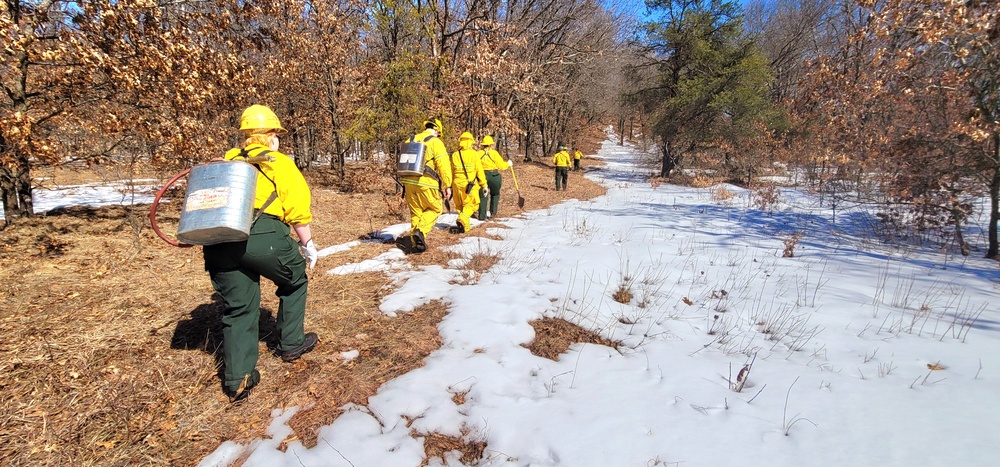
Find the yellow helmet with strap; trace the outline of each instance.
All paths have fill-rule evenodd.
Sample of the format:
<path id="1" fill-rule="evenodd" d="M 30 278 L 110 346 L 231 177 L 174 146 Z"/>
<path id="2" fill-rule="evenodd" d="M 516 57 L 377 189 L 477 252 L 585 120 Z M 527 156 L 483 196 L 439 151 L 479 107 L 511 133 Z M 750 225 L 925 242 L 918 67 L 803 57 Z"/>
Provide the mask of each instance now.
<path id="1" fill-rule="evenodd" d="M 443 133 L 443 125 L 439 118 L 430 118 L 424 121 L 424 128 L 433 128 L 439 132 Z"/>
<path id="2" fill-rule="evenodd" d="M 495 144 L 494 139 L 489 135 L 487 135 L 482 138 L 481 145 L 484 146 L 489 146 Z"/>
<path id="3" fill-rule="evenodd" d="M 259 130 L 272 130 L 280 134 L 288 134 L 287 130 L 283 128 L 277 116 L 270 108 L 258 104 L 254 104 L 247 108 L 242 114 L 240 124 L 240 130 L 247 132 L 256 132 Z"/>
<path id="4" fill-rule="evenodd" d="M 464 149 L 470 149 L 473 145 L 475 143 L 475 139 L 473 135 L 469 132 L 463 132 L 459 138 L 459 146 Z"/>

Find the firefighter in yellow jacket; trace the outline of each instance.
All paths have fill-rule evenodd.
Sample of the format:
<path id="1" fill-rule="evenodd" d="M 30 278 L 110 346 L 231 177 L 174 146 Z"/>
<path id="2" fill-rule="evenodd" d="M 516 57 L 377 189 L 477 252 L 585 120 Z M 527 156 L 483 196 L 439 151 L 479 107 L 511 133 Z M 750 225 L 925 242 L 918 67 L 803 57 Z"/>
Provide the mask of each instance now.
<path id="1" fill-rule="evenodd" d="M 253 223 L 247 240 L 205 246 L 203 250 L 205 265 L 215 290 L 226 304 L 222 314 L 224 389 L 234 402 L 244 399 L 261 379 L 257 369 L 259 333 L 260 277 L 265 277 L 277 286 L 276 295 L 280 298 L 277 313 L 277 354 L 286 362 L 294 361 L 317 345 L 317 334 L 303 332 L 308 284 L 306 269 L 314 266 L 318 257 L 310 226 L 312 220 L 310 190 L 304 178 L 291 158 L 279 152 L 279 136 L 287 133 L 272 110 L 262 105 L 252 105 L 241 116 L 240 130 L 246 135 L 243 147 L 229 150 L 225 155 L 226 160 L 239 160 L 257 156 L 270 156 L 274 160 L 257 164 L 258 170 L 254 207 L 259 214 Z M 297 242 L 290 236 L 291 229 L 296 232 Z"/>
<path id="2" fill-rule="evenodd" d="M 568 172 L 572 163 L 571 158 L 564 145 L 558 146 L 558 152 L 553 157 L 552 162 L 555 167 L 555 187 L 556 191 L 562 190 L 565 191 L 568 185 Z"/>
<path id="3" fill-rule="evenodd" d="M 470 219 L 472 214 L 478 210 L 480 203 L 480 188 L 486 186 L 486 176 L 482 168 L 480 151 L 472 149 L 475 140 L 473 134 L 465 132 L 459 137 L 459 149 L 452 154 L 451 161 L 453 173 L 452 184 L 456 208 L 459 212 L 456 226 L 450 229 L 454 233 L 463 233 L 471 230 Z"/>
<path id="4" fill-rule="evenodd" d="M 581 169 L 581 160 L 584 154 L 577 148 L 575 148 L 573 156 L 573 171 L 577 171 Z"/>
<path id="5" fill-rule="evenodd" d="M 483 186 L 479 210 L 477 216 L 481 220 L 485 220 L 490 216 L 496 216 L 498 211 L 502 184 L 502 180 L 501 171 L 506 170 L 512 167 L 512 161 L 506 160 L 493 148 L 494 140 L 491 135 L 487 135 L 482 138 L 481 144 L 483 148 L 481 155 L 481 159 L 483 170 L 486 176 L 487 185 Z"/>
<path id="6" fill-rule="evenodd" d="M 446 147 L 440 138 L 443 128 L 441 121 L 435 117 L 424 121 L 424 131 L 413 136 L 413 141 L 425 144 L 424 163 L 424 172 L 422 176 L 401 177 L 400 181 L 404 188 L 404 198 L 409 210 L 411 221 L 411 232 L 397 237 L 397 244 L 406 253 L 421 253 L 427 250 L 426 238 L 443 211 L 442 200 L 451 198 L 452 171 Z"/>

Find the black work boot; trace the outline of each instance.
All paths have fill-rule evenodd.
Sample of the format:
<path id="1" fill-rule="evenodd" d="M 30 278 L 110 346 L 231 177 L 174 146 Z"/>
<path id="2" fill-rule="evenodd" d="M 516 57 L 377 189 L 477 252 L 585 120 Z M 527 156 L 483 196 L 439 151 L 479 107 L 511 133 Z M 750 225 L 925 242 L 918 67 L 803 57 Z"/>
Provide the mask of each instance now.
<path id="1" fill-rule="evenodd" d="M 235 403 L 246 399 L 251 391 L 260 381 L 260 374 L 258 370 L 254 369 L 250 374 L 246 375 L 239 388 L 234 391 L 227 391 L 231 403 Z"/>
<path id="2" fill-rule="evenodd" d="M 409 254 L 413 252 L 414 246 L 414 235 L 407 233 L 409 234 L 401 235 L 396 239 L 396 244 L 405 254 Z"/>
<path id="3" fill-rule="evenodd" d="M 302 344 L 292 349 L 286 351 L 280 352 L 281 359 L 285 362 L 292 362 L 300 358 L 304 354 L 313 350 L 318 342 L 318 337 L 316 333 L 305 333 L 305 337 Z"/>
<path id="4" fill-rule="evenodd" d="M 413 234 L 413 253 L 420 253 L 425 252 L 427 248 L 424 235 L 422 231 L 416 230 Z"/>

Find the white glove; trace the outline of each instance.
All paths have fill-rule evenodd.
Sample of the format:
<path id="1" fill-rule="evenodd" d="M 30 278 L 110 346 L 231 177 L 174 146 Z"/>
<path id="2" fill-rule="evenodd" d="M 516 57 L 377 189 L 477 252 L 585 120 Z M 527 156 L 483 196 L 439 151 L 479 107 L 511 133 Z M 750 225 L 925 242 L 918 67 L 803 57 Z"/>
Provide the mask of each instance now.
<path id="1" fill-rule="evenodd" d="M 305 246 L 300 245 L 300 252 L 305 260 L 308 262 L 310 271 L 314 267 L 318 259 L 318 251 L 313 240 L 310 239 Z"/>
<path id="2" fill-rule="evenodd" d="M 512 169 L 513 164 L 512 160 L 507 160 L 506 162 L 508 163 L 509 167 L 511 167 Z"/>

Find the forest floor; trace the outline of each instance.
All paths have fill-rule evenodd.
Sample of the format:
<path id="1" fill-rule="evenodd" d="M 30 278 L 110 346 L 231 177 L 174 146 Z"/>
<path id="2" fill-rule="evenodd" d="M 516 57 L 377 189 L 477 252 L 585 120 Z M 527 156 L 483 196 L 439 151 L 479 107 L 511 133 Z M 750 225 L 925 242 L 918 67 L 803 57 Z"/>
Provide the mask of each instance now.
<path id="1" fill-rule="evenodd" d="M 318 429 L 336 419 L 347 402 L 362 405 L 385 382 L 422 365 L 423 358 L 440 346 L 436 325 L 448 312 L 445 304 L 434 302 L 397 317 L 385 316 L 378 308 L 381 299 L 399 285 L 380 272 L 333 276 L 322 271 L 376 256 L 395 246 L 367 241 L 350 249 L 323 257 L 311 275 L 305 328 L 320 335 L 318 348 L 290 365 L 273 356 L 274 315 L 278 306 L 273 284 L 262 280 L 260 362 L 261 382 L 245 403 L 230 404 L 220 384 L 221 304 L 214 296 L 199 248 L 174 248 L 158 238 L 149 226 L 149 205 L 63 208 L 9 223 L 0 230 L 0 409 L 0 465 L 194 465 L 226 440 L 245 441 L 264 436 L 274 408 L 302 407 L 289 422 L 297 440 L 314 446 Z M 357 240 L 388 225 L 408 223 L 406 210 L 391 178 L 385 176 L 372 185 L 376 190 L 356 194 L 341 191 L 343 181 L 326 168 L 306 170 L 313 197 L 313 233 L 319 248 Z M 571 198 L 590 199 L 605 193 L 602 187 L 571 171 L 568 191 L 553 191 L 553 168 L 542 162 L 525 163 L 515 156 L 515 169 L 525 210 L 541 209 Z M 561 323 L 538 322 L 537 351 L 557 352 L 587 337 Z M 456 256 L 440 248 L 458 242 L 460 236 L 436 229 L 428 239 L 429 252 L 406 257 L 414 266 L 437 265 L 444 267 Z M 442 435 L 426 437 L 425 449 L 429 458 L 455 448 L 474 456 L 484 448 Z M 518 196 L 508 170 L 505 174 L 499 218 L 519 215 Z M 79 170 L 36 174 L 50 177 L 48 183 L 63 185 L 108 177 Z M 166 232 L 177 221 L 179 203 L 161 204 L 157 217 Z M 585 154 L 594 154 L 605 136 L 599 131 L 581 145 Z M 482 273 L 499 258 L 484 258 L 470 266 Z M 345 363 L 340 353 L 358 349 L 360 356 Z M 482 225 L 463 236 L 489 236 Z M 585 171 L 599 162 L 583 159 Z M 490 220 L 484 226 L 502 226 Z"/>

